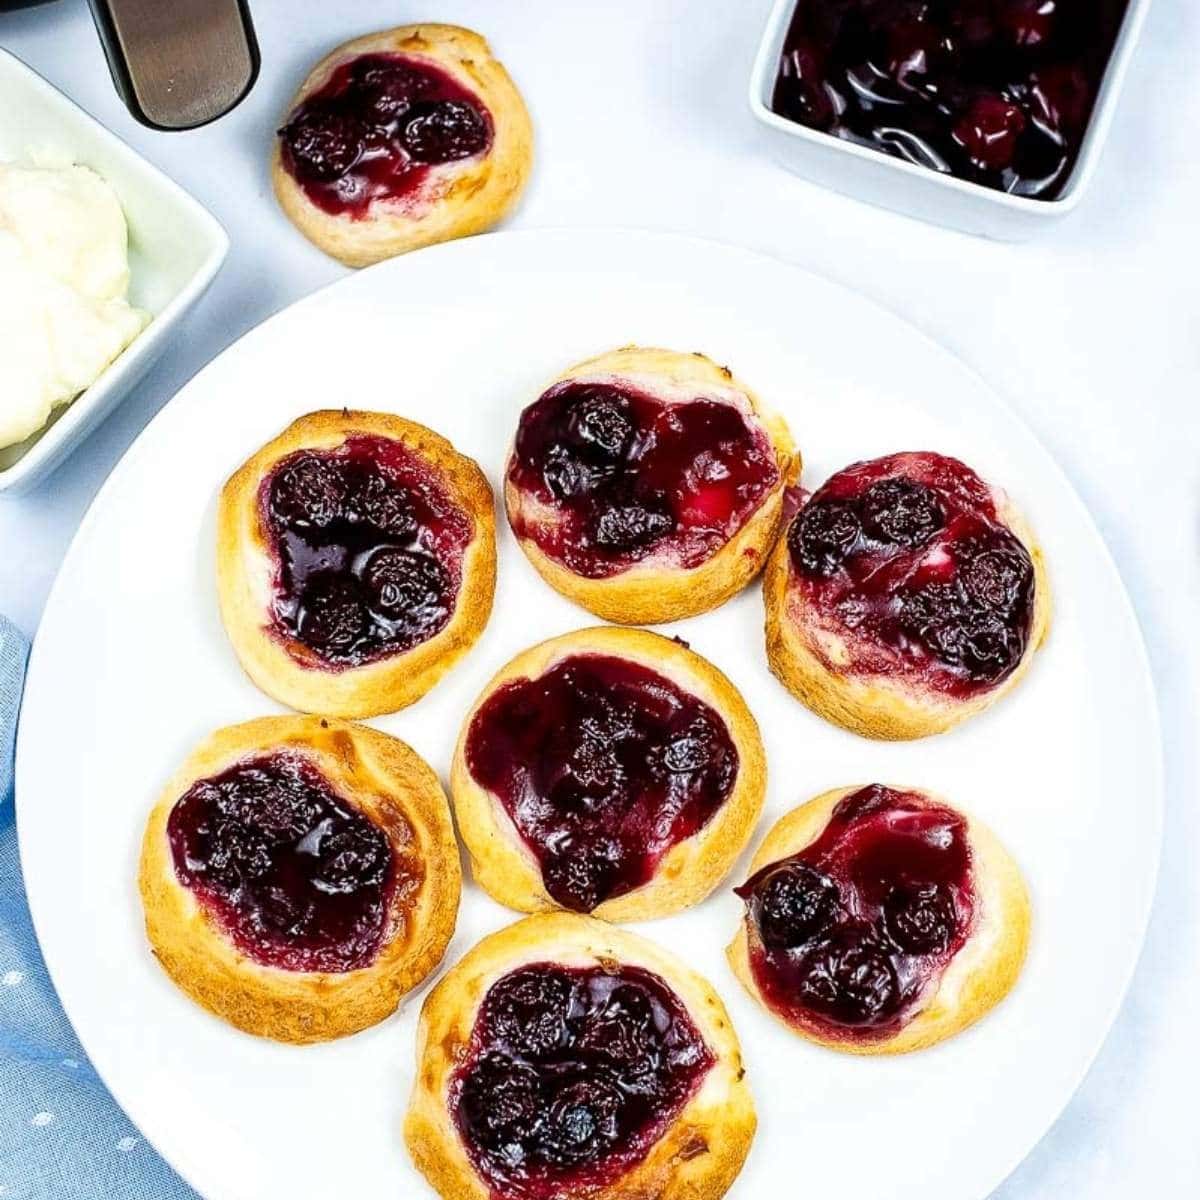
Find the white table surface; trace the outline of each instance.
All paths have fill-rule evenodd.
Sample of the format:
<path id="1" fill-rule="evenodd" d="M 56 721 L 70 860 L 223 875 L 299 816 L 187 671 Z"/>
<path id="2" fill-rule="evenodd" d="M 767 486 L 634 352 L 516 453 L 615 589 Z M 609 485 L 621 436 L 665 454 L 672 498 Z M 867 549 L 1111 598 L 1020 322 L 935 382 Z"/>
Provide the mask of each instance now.
<path id="1" fill-rule="evenodd" d="M 233 247 L 221 275 L 164 360 L 129 401 L 47 482 L 25 498 L 0 498 L 0 608 L 31 634 L 71 536 L 93 495 L 140 428 L 203 363 L 266 315 L 345 273 L 294 233 L 273 203 L 265 164 L 270 132 L 309 64 L 340 40 L 389 24 L 433 18 L 473 26 L 486 34 L 526 94 L 538 130 L 538 167 L 513 227 L 580 225 L 628 226 L 694 233 L 759 249 L 840 280 L 900 313 L 962 356 L 1004 394 L 1054 452 L 1091 508 L 1123 573 L 1143 625 L 1158 685 L 1164 727 L 1168 801 L 1162 874 L 1146 949 L 1121 1016 L 1087 1080 L 1058 1123 L 996 1195 L 997 1200 L 1196 1195 L 1200 1184 L 1195 1075 L 1200 1055 L 1200 822 L 1197 818 L 1199 639 L 1200 363 L 1200 9 L 1190 0 L 1156 0 L 1091 194 L 1068 224 L 1029 244 L 994 244 L 923 225 L 819 190 L 786 173 L 771 159 L 745 106 L 746 81 L 770 0 L 443 0 L 434 6 L 379 0 L 253 0 L 264 68 L 252 95 L 228 117 L 200 131 L 166 135 L 136 125 L 114 94 L 84 0 L 62 0 L 49 7 L 0 17 L 0 44 L 17 54 L 206 203 L 229 231 Z"/>

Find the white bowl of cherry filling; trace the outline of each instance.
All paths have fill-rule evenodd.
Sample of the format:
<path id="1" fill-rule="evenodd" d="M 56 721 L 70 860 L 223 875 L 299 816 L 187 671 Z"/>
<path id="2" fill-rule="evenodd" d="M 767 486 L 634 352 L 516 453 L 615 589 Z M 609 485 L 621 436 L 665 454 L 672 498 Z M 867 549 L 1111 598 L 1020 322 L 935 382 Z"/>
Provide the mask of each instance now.
<path id="1" fill-rule="evenodd" d="M 1076 208 L 1094 173 L 1150 0 L 776 0 L 758 51 L 749 89 L 752 113 L 770 133 L 776 153 L 790 169 L 825 187 L 935 223 L 997 238 L 1021 239 L 1059 221 Z"/>

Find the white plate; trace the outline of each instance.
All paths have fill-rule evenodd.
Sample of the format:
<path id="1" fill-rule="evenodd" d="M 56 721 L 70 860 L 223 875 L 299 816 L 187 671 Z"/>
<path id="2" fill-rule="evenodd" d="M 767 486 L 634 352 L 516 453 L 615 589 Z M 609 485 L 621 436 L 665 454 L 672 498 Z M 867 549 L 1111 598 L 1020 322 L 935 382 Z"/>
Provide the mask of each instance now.
<path id="1" fill-rule="evenodd" d="M 54 981 L 83 1042 L 111 1089 L 151 1140 L 210 1200 L 431 1195 L 410 1167 L 398 1135 L 411 1078 L 416 996 L 396 1018 L 334 1045 L 291 1049 L 239 1034 L 184 999 L 153 962 L 143 938 L 134 875 L 142 824 L 163 779 L 211 728 L 275 709 L 241 674 L 217 618 L 212 569 L 215 497 L 227 473 L 291 419 L 314 408 L 344 404 L 393 410 L 429 423 L 479 460 L 495 484 L 518 411 L 564 365 L 627 341 L 703 350 L 729 364 L 787 416 L 806 458 L 809 487 L 852 460 L 898 449 L 932 448 L 960 455 L 1007 488 L 1030 515 L 1044 542 L 1057 597 L 1056 629 L 1025 684 L 993 712 L 933 742 L 876 745 L 828 726 L 790 699 L 765 669 L 758 589 L 677 629 L 739 684 L 763 726 L 772 776 L 763 829 L 788 808 L 831 786 L 875 779 L 934 787 L 990 821 L 1026 869 L 1037 922 L 1028 968 L 1013 995 L 977 1027 L 937 1049 L 887 1062 L 841 1056 L 787 1036 L 740 992 L 722 957 L 741 907 L 727 887 L 693 912 L 645 927 L 707 975 L 726 999 L 744 1044 L 762 1125 L 735 1197 L 830 1194 L 850 1200 L 973 1200 L 992 1189 L 1044 1133 L 1080 1081 L 1115 1015 L 1140 947 L 1159 855 L 1161 788 L 1155 703 L 1135 618 L 1112 563 L 1082 504 L 1041 446 L 973 373 L 909 326 L 852 293 L 768 259 L 694 240 L 619 233 L 535 232 L 452 243 L 357 275 L 273 318 L 213 362 L 149 426 L 100 493 L 61 571 L 36 640 L 20 730 L 18 774 L 19 831 L 31 906 Z M 445 777 L 461 715 L 491 673 L 521 647 L 591 621 L 536 578 L 505 530 L 495 615 L 479 646 L 423 702 L 377 725 L 410 741 Z M 510 916 L 468 886 L 450 961 Z"/>

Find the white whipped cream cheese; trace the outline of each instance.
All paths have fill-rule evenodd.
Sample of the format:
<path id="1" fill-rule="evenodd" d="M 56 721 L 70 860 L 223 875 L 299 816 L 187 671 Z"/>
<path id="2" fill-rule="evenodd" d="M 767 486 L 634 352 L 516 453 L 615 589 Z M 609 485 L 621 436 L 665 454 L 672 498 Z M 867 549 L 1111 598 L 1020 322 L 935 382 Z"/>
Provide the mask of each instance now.
<path id="1" fill-rule="evenodd" d="M 80 165 L 21 165 L 0 163 L 0 447 L 17 444 L 44 426 L 56 406 L 67 404 L 91 384 L 146 325 L 149 316 L 127 303 L 129 277 L 126 222 L 114 190 L 98 174 Z"/>

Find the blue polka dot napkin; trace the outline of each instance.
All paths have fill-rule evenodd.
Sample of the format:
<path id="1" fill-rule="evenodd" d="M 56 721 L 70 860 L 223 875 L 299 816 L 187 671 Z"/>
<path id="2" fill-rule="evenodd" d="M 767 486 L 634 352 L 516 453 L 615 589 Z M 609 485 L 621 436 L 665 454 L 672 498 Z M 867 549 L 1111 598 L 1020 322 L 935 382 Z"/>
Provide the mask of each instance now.
<path id="1" fill-rule="evenodd" d="M 27 651 L 23 636 L 0 615 L 0 1200 L 196 1200 L 196 1196 L 145 1142 L 113 1100 L 88 1061 L 56 997 L 33 933 L 19 864 L 12 796 L 12 750 Z"/>

